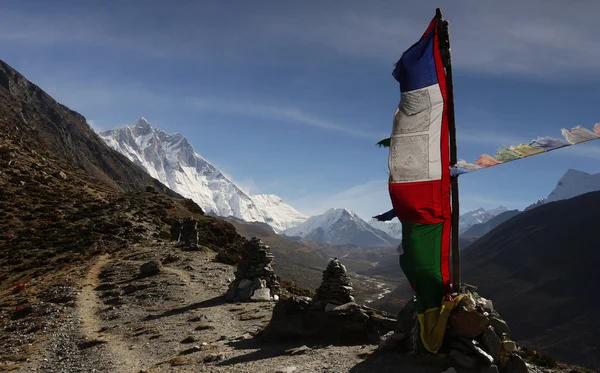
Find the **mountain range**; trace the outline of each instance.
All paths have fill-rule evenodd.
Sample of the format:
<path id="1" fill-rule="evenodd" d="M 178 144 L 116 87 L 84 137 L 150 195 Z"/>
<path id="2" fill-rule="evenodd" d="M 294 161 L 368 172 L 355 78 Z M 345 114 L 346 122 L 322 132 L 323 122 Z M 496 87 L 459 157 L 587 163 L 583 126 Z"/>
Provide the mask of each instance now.
<path id="1" fill-rule="evenodd" d="M 346 209 L 330 209 L 321 215 L 310 218 L 302 214 L 273 194 L 251 195 L 245 192 L 194 150 L 189 141 L 180 134 L 169 134 L 153 126 L 142 116 L 132 125 L 98 133 L 107 145 L 122 154 L 160 182 L 180 194 L 195 201 L 209 215 L 237 218 L 247 222 L 267 223 L 276 233 L 282 233 L 323 244 L 343 245 L 348 244 L 377 247 L 398 245 L 401 235 L 401 225 L 396 222 L 366 222 L 355 213 Z"/>
<path id="2" fill-rule="evenodd" d="M 386 233 L 372 226 L 359 217 L 356 213 L 344 208 L 328 209 L 324 214 L 311 217 L 309 219 L 295 227 L 282 231 L 287 236 L 296 236 L 322 244 L 341 245 L 352 244 L 362 246 L 397 246 L 400 241 L 390 236 Z"/>
<path id="3" fill-rule="evenodd" d="M 209 258 L 217 253 L 234 264 L 246 242 L 232 223 L 205 215 L 195 202 L 170 189 L 140 168 L 141 158 L 136 162 L 107 146 L 81 115 L 60 104 L 5 63 L 0 61 L 0 299 L 0 328 L 5 332 L 0 340 L 1 358 L 16 364 L 3 366 L 19 369 L 29 363 L 49 360 L 48 372 L 67 361 L 72 371 L 89 371 L 90 365 L 80 363 L 86 356 L 91 365 L 99 361 L 94 351 L 107 346 L 107 359 L 117 356 L 116 363 L 127 363 L 140 352 L 156 366 L 167 360 L 177 366 L 174 354 L 181 350 L 181 336 L 190 335 L 190 321 L 210 317 L 210 328 L 195 329 L 200 333 L 213 333 L 210 340 L 221 340 L 223 326 L 242 325 L 227 331 L 226 339 L 233 341 L 260 325 L 244 314 L 269 318 L 268 312 L 250 303 L 235 318 L 231 306 L 218 301 L 234 274 L 233 267 Z M 600 214 L 600 193 L 581 188 L 582 196 L 554 193 L 568 199 L 549 202 L 504 220 L 463 251 L 463 280 L 478 285 L 481 296 L 489 297 L 508 322 L 515 337 L 565 360 L 600 368 L 600 325 L 597 318 L 599 273 L 596 269 L 600 239 L 594 230 Z M 311 240 L 344 241 L 338 231 L 354 234 L 348 227 L 362 230 L 390 244 L 390 239 L 347 209 L 332 209 L 283 232 Z M 307 244 L 289 246 L 278 235 L 269 238 L 282 246 L 277 259 L 283 262 L 288 255 L 295 255 L 286 267 L 290 276 L 302 270 L 309 257 L 312 262 L 311 272 L 319 274 L 319 265 L 331 254 L 311 251 Z M 202 252 L 188 251 L 173 245 L 173 227 L 181 227 L 181 220 L 192 217 L 197 223 L 197 236 Z M 152 164 L 157 175 L 169 169 L 160 165 L 170 156 L 188 161 L 186 168 L 199 164 L 195 153 L 188 148 L 170 152 L 165 151 Z M 387 252 L 383 256 L 374 251 L 350 264 L 361 268 L 383 260 L 389 264 L 398 257 Z M 231 361 L 242 363 L 257 360 L 224 343 L 219 345 Z M 141 125 L 131 130 L 147 133 L 135 136 L 150 154 L 160 146 Z M 477 223 L 465 231 L 501 218 L 511 210 L 486 218 L 482 211 L 469 215 Z M 320 366 L 330 366 L 331 350 L 347 358 L 356 355 L 357 349 L 339 352 L 333 345 Z M 150 262 L 161 270 L 149 278 L 139 272 Z M 557 191 L 580 182 L 570 176 L 558 184 Z M 173 136 L 165 144 L 173 149 L 184 141 Z M 251 235 L 266 222 L 243 228 Z M 199 168 L 218 179 L 216 171 L 207 166 Z M 278 200 L 269 198 L 260 202 L 267 205 Z M 145 370 L 147 360 L 142 365 L 130 371 Z M 133 349 L 122 346 L 141 346 L 140 341 L 147 347 Z M 135 325 L 134 332 L 122 325 Z M 313 357 L 323 349 L 310 351 Z M 272 236 L 263 228 L 263 237 Z M 177 333 L 164 335 L 177 327 Z M 337 227 L 330 232 L 325 227 Z"/>
<path id="4" fill-rule="evenodd" d="M 263 222 L 270 225 L 277 233 L 305 221 L 308 218 L 274 195 L 250 195 L 246 193 L 218 170 L 209 162 L 198 154 L 186 138 L 179 134 L 172 135 L 151 126 L 146 118 L 142 117 L 131 125 L 117 129 L 101 132 L 100 137 L 112 148 L 124 155 L 154 178 L 181 195 L 193 200 L 208 213 L 212 212 L 219 216 L 231 216 L 248 221 Z"/>

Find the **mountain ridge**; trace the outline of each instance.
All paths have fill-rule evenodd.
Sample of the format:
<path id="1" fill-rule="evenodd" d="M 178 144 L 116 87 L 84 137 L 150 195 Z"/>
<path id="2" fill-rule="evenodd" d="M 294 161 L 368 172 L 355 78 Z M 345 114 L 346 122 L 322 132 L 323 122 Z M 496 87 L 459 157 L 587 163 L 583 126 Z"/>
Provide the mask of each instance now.
<path id="1" fill-rule="evenodd" d="M 142 117 L 131 125 L 124 127 L 101 132 L 100 137 L 112 148 L 120 152 L 153 177 L 182 195 L 195 201 L 207 212 L 213 212 L 220 216 L 231 216 L 248 221 L 265 222 L 278 232 L 305 221 L 307 217 L 297 211 L 292 207 L 284 203 L 282 199 L 274 195 L 249 195 L 198 153 L 194 149 L 187 139 L 179 134 L 169 134 L 157 128 L 152 127 L 146 118 Z"/>
<path id="2" fill-rule="evenodd" d="M 303 223 L 282 232 L 285 236 L 295 236 L 314 241 L 320 244 L 342 245 L 349 244 L 368 246 L 397 246 L 401 241 L 390 236 L 386 233 L 370 225 L 354 212 L 344 208 L 331 208 L 322 214 L 313 216 L 308 219 Z"/>

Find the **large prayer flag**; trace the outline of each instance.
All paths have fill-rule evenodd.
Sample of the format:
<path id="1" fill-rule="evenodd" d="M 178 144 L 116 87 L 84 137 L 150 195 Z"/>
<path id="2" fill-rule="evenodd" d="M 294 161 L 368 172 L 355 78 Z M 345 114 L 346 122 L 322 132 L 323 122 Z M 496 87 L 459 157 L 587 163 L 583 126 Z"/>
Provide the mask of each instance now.
<path id="1" fill-rule="evenodd" d="M 431 352 L 437 352 L 442 341 L 448 309 L 440 313 L 443 298 L 450 286 L 450 241 L 451 225 L 449 128 L 446 87 L 446 76 L 439 48 L 438 21 L 434 18 L 420 40 L 403 53 L 392 74 L 400 85 L 401 96 L 400 103 L 395 113 L 389 147 L 389 167 L 390 171 L 389 190 L 395 213 L 402 224 L 402 243 L 403 253 L 400 258 L 400 266 L 417 294 L 422 343 Z"/>

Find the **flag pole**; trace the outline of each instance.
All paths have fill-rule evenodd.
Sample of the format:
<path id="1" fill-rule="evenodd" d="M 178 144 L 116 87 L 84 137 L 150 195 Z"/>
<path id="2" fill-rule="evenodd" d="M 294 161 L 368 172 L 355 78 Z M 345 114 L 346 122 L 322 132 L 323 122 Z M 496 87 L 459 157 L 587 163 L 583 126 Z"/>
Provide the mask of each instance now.
<path id="1" fill-rule="evenodd" d="M 457 162 L 456 127 L 454 106 L 453 85 L 452 75 L 451 52 L 449 37 L 449 22 L 442 18 L 441 9 L 437 7 L 436 12 L 436 17 L 438 21 L 439 46 L 442 62 L 446 70 L 447 111 L 449 123 L 450 151 L 450 166 L 455 166 Z M 454 292 L 458 292 L 460 285 L 460 263 L 459 240 L 459 203 L 458 176 L 451 176 L 451 191 L 452 213 L 451 222 L 452 230 L 451 234 L 452 262 L 452 287 Z"/>

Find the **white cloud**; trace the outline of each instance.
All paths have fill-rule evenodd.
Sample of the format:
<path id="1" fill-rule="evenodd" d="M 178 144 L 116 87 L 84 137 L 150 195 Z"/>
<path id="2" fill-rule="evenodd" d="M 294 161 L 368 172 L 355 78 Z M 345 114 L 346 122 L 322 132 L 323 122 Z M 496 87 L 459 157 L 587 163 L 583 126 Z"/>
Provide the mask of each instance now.
<path id="1" fill-rule="evenodd" d="M 237 13 L 225 6 L 200 4 L 185 4 L 178 7 L 156 6 L 142 7 L 121 7 L 115 10 L 115 16 L 102 13 L 92 15 L 81 10 L 67 9 L 50 17 L 46 14 L 2 9 L 3 21 L 0 25 L 0 42 L 52 46 L 57 45 L 114 48 L 113 53 L 132 52 L 155 58 L 203 61 L 234 61 L 243 56 L 244 64 L 264 64 L 264 59 L 270 57 L 269 63 L 275 63 L 279 49 L 304 51 L 303 55 L 316 59 L 336 56 L 376 60 L 390 65 L 421 35 L 439 3 L 425 0 L 407 7 L 404 2 L 304 2 L 294 5 L 264 2 L 248 13 L 242 6 Z M 600 1 L 549 1 L 543 0 L 488 2 L 457 0 L 443 5 L 444 16 L 450 20 L 454 64 L 456 68 L 474 70 L 497 74 L 511 73 L 544 76 L 552 75 L 552 79 L 561 79 L 568 75 L 600 74 L 600 41 L 597 37 L 597 15 L 600 11 Z M 154 25 L 160 17 L 160 28 Z"/>
<path id="2" fill-rule="evenodd" d="M 559 149 L 549 154 L 556 154 L 560 152 L 566 155 L 570 155 L 580 157 L 584 157 L 596 159 L 600 159 L 600 141 L 596 140 L 592 142 L 584 144 L 579 144 Z"/>
<path id="3" fill-rule="evenodd" d="M 273 105 L 273 104 L 258 103 L 242 100 L 228 100 L 216 98 L 190 97 L 185 100 L 194 108 L 201 111 L 216 112 L 230 114 L 234 113 L 238 115 L 249 116 L 272 119 L 284 122 L 291 122 L 307 126 L 338 132 L 355 137 L 376 140 L 386 137 L 386 134 L 375 134 L 371 131 L 365 131 L 358 128 L 344 125 L 335 122 L 320 118 L 295 107 Z"/>

